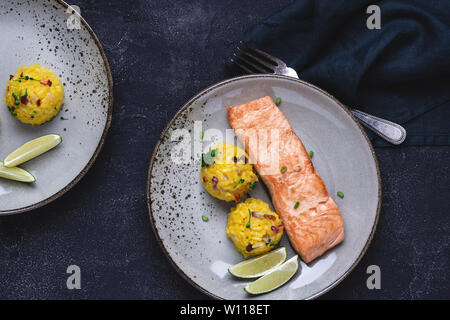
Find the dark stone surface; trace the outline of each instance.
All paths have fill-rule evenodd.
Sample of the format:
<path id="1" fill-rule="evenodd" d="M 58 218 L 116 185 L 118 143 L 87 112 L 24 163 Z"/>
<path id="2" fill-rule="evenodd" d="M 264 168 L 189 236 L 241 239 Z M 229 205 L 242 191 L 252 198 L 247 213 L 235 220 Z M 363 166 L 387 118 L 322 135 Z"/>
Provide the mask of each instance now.
<path id="1" fill-rule="evenodd" d="M 250 1 L 143 1 L 73 0 L 99 37 L 106 51 L 113 72 L 115 101 L 112 127 L 102 153 L 86 177 L 66 195 L 46 207 L 24 214 L 0 218 L 0 298 L 27 299 L 115 298 L 138 299 L 202 299 L 207 298 L 182 279 L 171 266 L 157 243 L 150 226 L 145 199 L 147 167 L 157 138 L 170 118 L 185 101 L 202 89 L 229 76 L 223 66 L 246 29 L 285 6 L 289 1 L 254 0 Z M 322 298 L 337 299 L 361 298 L 376 299 L 384 298 L 397 299 L 450 298 L 449 277 L 449 176 L 450 152 L 448 147 L 397 147 L 376 150 L 383 180 L 383 201 L 380 219 L 374 239 L 366 254 L 354 271 L 339 285 Z M 71 264 L 80 265 L 82 272 L 82 290 L 66 290 L 66 267 Z M 382 275 L 381 290 L 368 290 L 366 286 L 366 268 L 372 264 L 380 265 Z"/>

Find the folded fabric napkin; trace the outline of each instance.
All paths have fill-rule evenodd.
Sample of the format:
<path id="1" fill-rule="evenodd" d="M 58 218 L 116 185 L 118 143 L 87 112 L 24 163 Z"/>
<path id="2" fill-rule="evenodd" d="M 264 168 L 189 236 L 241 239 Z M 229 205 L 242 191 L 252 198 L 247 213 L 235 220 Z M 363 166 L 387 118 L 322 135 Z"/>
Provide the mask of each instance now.
<path id="1" fill-rule="evenodd" d="M 403 125 L 407 131 L 407 138 L 404 144 L 411 145 L 450 145 L 450 0 L 422 1 L 388 1 L 300 0 L 252 28 L 245 36 L 244 41 L 281 59 L 298 72 L 300 79 L 307 81 L 329 92 L 346 105 Z M 376 5 L 380 7 L 381 29 L 369 29 L 366 23 L 371 14 L 366 12 L 368 5 Z M 387 146 L 390 145 L 367 130 L 375 146 Z"/>

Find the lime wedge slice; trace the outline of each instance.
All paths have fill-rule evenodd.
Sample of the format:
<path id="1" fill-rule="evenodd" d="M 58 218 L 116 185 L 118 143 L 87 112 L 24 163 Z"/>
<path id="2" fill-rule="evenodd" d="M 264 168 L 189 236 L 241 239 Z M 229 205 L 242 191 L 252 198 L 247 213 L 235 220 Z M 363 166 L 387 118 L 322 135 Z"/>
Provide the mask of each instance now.
<path id="1" fill-rule="evenodd" d="M 228 271 L 234 276 L 241 278 L 256 278 L 262 276 L 267 273 L 270 269 L 274 268 L 280 265 L 285 261 L 286 257 L 286 248 L 283 247 L 278 249 L 257 257 L 246 260 L 235 265 L 229 268 Z"/>
<path id="2" fill-rule="evenodd" d="M 15 167 L 40 155 L 46 152 L 60 144 L 62 140 L 61 136 L 56 134 L 50 134 L 35 139 L 28 142 L 21 146 L 6 157 L 4 161 L 4 166 L 10 168 Z"/>
<path id="3" fill-rule="evenodd" d="M 12 180 L 23 182 L 34 182 L 36 181 L 35 177 L 25 170 L 16 167 L 10 168 L 4 166 L 2 161 L 1 163 L 0 161 L 0 177 Z"/>
<path id="4" fill-rule="evenodd" d="M 254 295 L 259 294 L 266 293 L 278 288 L 284 284 L 291 279 L 293 275 L 297 272 L 298 268 L 298 256 L 296 255 L 281 265 L 273 269 L 262 277 L 246 286 L 244 289 L 247 293 Z"/>

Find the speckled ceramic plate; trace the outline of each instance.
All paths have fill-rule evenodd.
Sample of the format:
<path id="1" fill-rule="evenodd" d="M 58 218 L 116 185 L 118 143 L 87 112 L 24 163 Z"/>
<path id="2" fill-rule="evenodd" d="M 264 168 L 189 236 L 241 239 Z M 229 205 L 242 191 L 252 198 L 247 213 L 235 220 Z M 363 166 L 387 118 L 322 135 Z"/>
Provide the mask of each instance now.
<path id="1" fill-rule="evenodd" d="M 0 215 L 23 212 L 45 205 L 60 196 L 78 182 L 91 166 L 100 150 L 111 121 L 112 107 L 112 79 L 107 60 L 97 38 L 86 22 L 75 13 L 63 1 L 47 0 L 37 1 L 9 0 L 0 2 L 0 63 L 0 85 L 2 97 L 0 101 L 0 159 L 2 160 L 12 151 L 29 140 L 50 133 L 60 134 L 63 138 L 63 143 L 51 151 L 20 166 L 36 176 L 37 181 L 31 185 L 0 179 Z M 5 86 L 10 74 L 14 74 L 20 65 L 40 64 L 54 70 L 64 84 L 65 94 L 65 102 L 59 114 L 50 122 L 40 126 L 25 125 L 12 117 L 3 101 Z"/>
<path id="2" fill-rule="evenodd" d="M 378 219 L 381 199 L 381 191 L 379 171 L 373 149 L 364 132 L 346 108 L 329 94 L 305 82 L 292 78 L 270 75 L 255 75 L 231 79 L 212 86 L 193 98 L 178 112 L 165 129 L 155 149 L 149 169 L 147 197 L 151 221 L 157 238 L 163 250 L 180 274 L 196 287 L 212 297 L 228 299 L 309 299 L 317 297 L 335 286 L 355 267 L 367 248 L 373 236 Z M 231 128 L 227 120 L 226 107 L 246 102 L 266 95 L 274 97 L 282 97 L 281 109 L 308 150 L 314 150 L 313 163 L 325 182 L 328 190 L 343 214 L 345 230 L 345 241 L 308 265 L 302 262 L 299 271 L 287 284 L 273 292 L 255 297 L 247 295 L 242 288 L 249 282 L 236 279 L 226 271 L 229 266 L 242 261 L 242 256 L 235 250 L 231 241 L 226 237 L 225 230 L 229 208 L 235 205 L 212 198 L 204 189 L 199 178 L 200 167 L 193 152 L 189 162 L 180 164 L 173 162 L 171 157 L 178 154 L 179 138 L 172 134 L 179 129 L 186 129 L 192 140 L 196 139 L 200 131 L 215 128 L 222 132 Z M 259 198 L 270 203 L 270 196 L 260 182 L 251 193 L 252 197 Z M 285 234 L 280 245 L 287 247 L 288 258 L 295 254 Z M 342 200 L 336 196 L 337 191 L 343 191 L 346 197 Z M 201 121 L 202 128 L 194 128 L 195 121 Z M 208 222 L 202 221 L 202 214 L 210 218 Z"/>

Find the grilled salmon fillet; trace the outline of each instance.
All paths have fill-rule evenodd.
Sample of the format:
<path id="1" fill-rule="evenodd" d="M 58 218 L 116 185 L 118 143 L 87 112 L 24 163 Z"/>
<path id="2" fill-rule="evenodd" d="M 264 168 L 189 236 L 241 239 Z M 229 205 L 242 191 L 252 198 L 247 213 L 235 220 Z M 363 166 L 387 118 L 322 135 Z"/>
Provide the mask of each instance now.
<path id="1" fill-rule="evenodd" d="M 269 190 L 272 198 L 272 202 L 277 212 L 280 216 L 292 245 L 306 263 L 310 262 L 344 240 L 344 229 L 342 216 L 336 204 L 330 196 L 323 181 L 315 169 L 309 156 L 302 142 L 292 129 L 287 119 L 275 104 L 269 96 L 262 98 L 239 105 L 228 107 L 228 119 L 236 134 L 245 147 L 256 170 Z"/>

